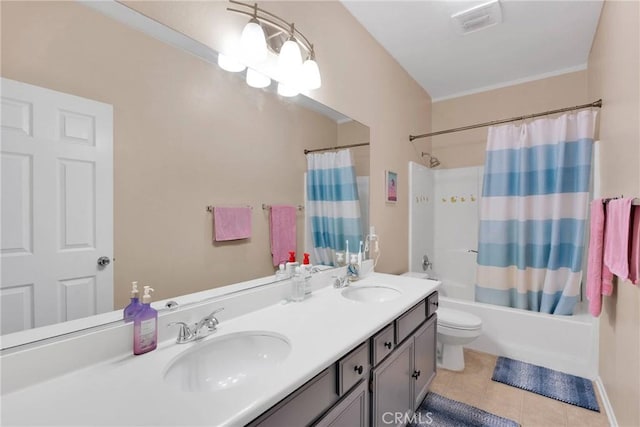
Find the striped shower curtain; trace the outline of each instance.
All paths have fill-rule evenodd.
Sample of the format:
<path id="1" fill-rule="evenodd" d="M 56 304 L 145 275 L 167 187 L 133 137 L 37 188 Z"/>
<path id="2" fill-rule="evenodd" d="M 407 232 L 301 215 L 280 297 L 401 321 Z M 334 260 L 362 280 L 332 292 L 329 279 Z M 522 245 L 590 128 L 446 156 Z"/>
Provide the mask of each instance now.
<path id="1" fill-rule="evenodd" d="M 564 115 L 556 119 L 541 119 L 521 126 L 511 125 L 489 128 L 480 214 L 476 301 L 548 313 L 571 315 L 580 293 L 585 235 L 588 211 L 592 150 L 596 111 L 583 111 L 576 114 Z"/>
<path id="2" fill-rule="evenodd" d="M 361 219 L 355 171 L 350 151 L 345 149 L 337 152 L 307 155 L 307 202 L 306 209 L 312 236 L 313 250 L 312 256 L 314 264 L 334 265 L 334 254 L 336 250 L 345 251 L 347 240 L 351 254 L 358 251 L 359 242 L 363 240 L 361 229 Z"/>

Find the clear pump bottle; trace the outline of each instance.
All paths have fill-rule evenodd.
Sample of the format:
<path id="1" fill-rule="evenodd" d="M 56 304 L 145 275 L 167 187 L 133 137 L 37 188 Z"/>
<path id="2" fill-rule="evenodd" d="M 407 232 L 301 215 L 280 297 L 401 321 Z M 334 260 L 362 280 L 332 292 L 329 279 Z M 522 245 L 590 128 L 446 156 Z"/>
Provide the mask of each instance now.
<path id="1" fill-rule="evenodd" d="M 292 287 L 291 300 L 295 302 L 300 302 L 304 300 L 305 294 L 305 282 L 303 273 L 301 267 L 296 267 L 293 277 L 292 283 Z"/>

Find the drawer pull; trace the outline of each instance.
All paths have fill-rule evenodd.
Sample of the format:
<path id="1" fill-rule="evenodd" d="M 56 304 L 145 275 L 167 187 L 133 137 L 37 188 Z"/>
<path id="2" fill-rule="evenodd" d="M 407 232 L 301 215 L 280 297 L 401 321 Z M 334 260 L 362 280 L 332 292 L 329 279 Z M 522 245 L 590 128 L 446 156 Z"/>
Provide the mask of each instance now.
<path id="1" fill-rule="evenodd" d="M 391 349 L 392 347 L 392 342 L 387 341 L 387 342 L 384 343 L 384 345 L 386 348 Z"/>
<path id="2" fill-rule="evenodd" d="M 439 302 L 437 301 L 435 301 L 431 303 L 433 305 L 437 307 L 439 306 Z"/>
<path id="3" fill-rule="evenodd" d="M 413 372 L 412 377 L 417 380 L 419 377 L 421 373 L 421 371 L 419 370 Z"/>
<path id="4" fill-rule="evenodd" d="M 358 373 L 360 376 L 363 372 L 363 370 L 364 370 L 362 365 L 358 365 L 354 367 L 354 371 Z"/>

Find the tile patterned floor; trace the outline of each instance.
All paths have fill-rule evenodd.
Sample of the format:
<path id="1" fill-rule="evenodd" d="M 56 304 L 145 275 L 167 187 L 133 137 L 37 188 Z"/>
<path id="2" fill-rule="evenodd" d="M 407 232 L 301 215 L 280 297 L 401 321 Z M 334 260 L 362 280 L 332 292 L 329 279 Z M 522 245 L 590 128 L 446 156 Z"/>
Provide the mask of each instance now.
<path id="1" fill-rule="evenodd" d="M 602 427 L 609 426 L 607 417 L 603 407 L 601 399 L 596 388 L 598 403 L 601 409 L 600 413 L 561 402 L 533 393 L 490 380 L 498 357 L 465 349 L 465 371 L 459 372 L 438 369 L 437 376 L 429 389 L 448 398 L 463 402 L 492 413 L 516 421 L 523 427 Z"/>

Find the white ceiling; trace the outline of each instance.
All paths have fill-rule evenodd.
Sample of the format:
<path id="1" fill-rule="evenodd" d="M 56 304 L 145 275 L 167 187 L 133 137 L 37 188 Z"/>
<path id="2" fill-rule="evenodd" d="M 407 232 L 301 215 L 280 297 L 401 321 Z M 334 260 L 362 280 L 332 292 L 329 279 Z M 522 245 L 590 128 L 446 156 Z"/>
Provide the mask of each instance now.
<path id="1" fill-rule="evenodd" d="M 343 4 L 353 15 L 436 101 L 587 68 L 586 64 L 602 7 L 602 0 L 558 0 L 536 1 L 501 0 L 502 23 L 479 31 L 463 35 L 458 31 L 449 17 L 453 14 L 487 1 L 353 1 L 343 0 Z"/>

